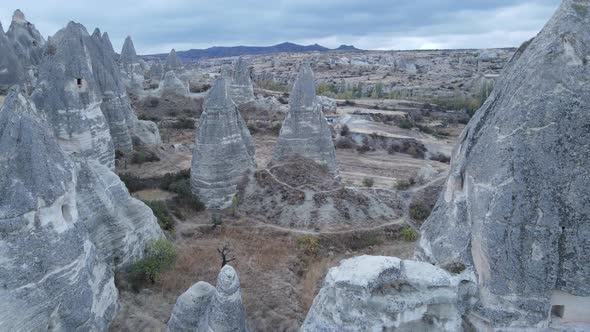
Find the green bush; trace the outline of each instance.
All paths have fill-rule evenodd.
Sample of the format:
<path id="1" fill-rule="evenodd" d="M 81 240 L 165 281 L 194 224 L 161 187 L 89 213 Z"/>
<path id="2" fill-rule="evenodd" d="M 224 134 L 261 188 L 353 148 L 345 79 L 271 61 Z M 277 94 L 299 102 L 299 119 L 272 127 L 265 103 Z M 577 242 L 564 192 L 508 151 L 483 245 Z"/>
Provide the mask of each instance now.
<path id="1" fill-rule="evenodd" d="M 401 129 L 410 129 L 414 127 L 414 125 L 410 120 L 406 119 L 402 119 L 398 125 Z"/>
<path id="2" fill-rule="evenodd" d="M 135 151 L 133 154 L 131 161 L 132 164 L 142 164 L 146 162 L 155 162 L 160 161 L 160 159 L 156 154 L 152 152 L 140 151 Z"/>
<path id="3" fill-rule="evenodd" d="M 171 127 L 175 129 L 195 129 L 195 121 L 191 119 L 185 118 L 181 118 L 171 124 Z"/>
<path id="4" fill-rule="evenodd" d="M 417 232 L 412 229 L 411 227 L 407 226 L 400 232 L 400 235 L 405 241 L 412 242 L 417 240 L 418 236 Z"/>
<path id="5" fill-rule="evenodd" d="M 374 179 L 372 178 L 365 178 L 362 180 L 362 184 L 366 187 L 373 187 L 374 183 Z"/>
<path id="6" fill-rule="evenodd" d="M 429 208 L 424 204 L 420 202 L 415 202 L 410 205 L 409 212 L 411 218 L 417 221 L 423 221 L 427 219 L 431 212 L 431 209 Z"/>
<path id="7" fill-rule="evenodd" d="M 298 249 L 303 251 L 304 253 L 308 255 L 315 256 L 318 254 L 320 245 L 318 237 L 310 234 L 309 234 L 301 236 L 297 240 L 297 245 Z"/>
<path id="8" fill-rule="evenodd" d="M 149 242 L 145 249 L 145 254 L 144 258 L 133 265 L 130 272 L 132 280 L 136 283 L 142 281 L 148 281 L 155 283 L 161 273 L 171 268 L 175 261 L 177 255 L 176 250 L 172 243 L 165 239 L 160 239 Z"/>
<path id="9" fill-rule="evenodd" d="M 174 229 L 174 220 L 171 215 L 166 204 L 161 201 L 148 201 L 144 203 L 146 203 L 152 210 L 157 219 L 160 226 L 163 230 L 170 231 Z"/>
<path id="10" fill-rule="evenodd" d="M 171 183 L 164 189 L 177 194 L 175 201 L 177 203 L 191 208 L 197 211 L 202 211 L 205 209 L 205 205 L 199 200 L 199 198 L 193 195 L 191 187 L 189 178 L 182 178 Z"/>
<path id="11" fill-rule="evenodd" d="M 280 123 L 276 123 L 274 126 L 273 124 L 272 131 L 275 135 L 279 135 L 282 127 L 282 124 Z"/>

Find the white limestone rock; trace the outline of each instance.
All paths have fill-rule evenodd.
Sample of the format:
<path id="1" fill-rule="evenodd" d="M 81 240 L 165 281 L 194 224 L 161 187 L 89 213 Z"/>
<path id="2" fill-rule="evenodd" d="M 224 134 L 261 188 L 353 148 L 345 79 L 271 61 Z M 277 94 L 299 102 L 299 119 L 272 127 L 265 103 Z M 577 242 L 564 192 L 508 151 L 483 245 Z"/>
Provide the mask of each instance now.
<path id="1" fill-rule="evenodd" d="M 159 91 L 160 95 L 175 95 L 179 96 L 188 97 L 190 94 L 188 85 L 178 78 L 174 71 L 168 71 L 165 75 L 163 80 L 159 83 Z"/>

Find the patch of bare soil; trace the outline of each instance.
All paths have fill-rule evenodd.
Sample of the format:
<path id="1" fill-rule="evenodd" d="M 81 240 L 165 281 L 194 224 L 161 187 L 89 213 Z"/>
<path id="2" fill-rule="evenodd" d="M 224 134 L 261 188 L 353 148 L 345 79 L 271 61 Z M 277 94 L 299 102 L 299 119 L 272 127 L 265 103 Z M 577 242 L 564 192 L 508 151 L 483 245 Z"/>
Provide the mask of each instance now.
<path id="1" fill-rule="evenodd" d="M 214 285 L 221 262 L 217 249 L 228 243 L 237 259 L 231 263 L 240 275 L 242 297 L 252 331 L 298 331 L 329 267 L 336 266 L 341 259 L 363 254 L 378 255 L 391 255 L 403 258 L 411 257 L 415 243 L 405 242 L 399 238 L 399 225 L 372 230 L 343 233 L 307 234 L 279 229 L 245 218 L 234 218 L 225 214 L 223 225 L 214 228 L 208 223 L 209 213 L 199 213 L 196 218 L 201 219 L 199 223 L 187 222 L 177 224 L 177 239 L 175 243 L 178 253 L 178 258 L 173 269 L 162 275 L 159 280 L 136 293 L 125 287 L 124 276 L 118 276 L 121 288 L 121 311 L 111 326 L 110 331 L 163 331 L 177 297 L 196 282 L 205 281 Z M 301 237 L 308 237 L 317 242 L 317 247 L 302 246 Z"/>

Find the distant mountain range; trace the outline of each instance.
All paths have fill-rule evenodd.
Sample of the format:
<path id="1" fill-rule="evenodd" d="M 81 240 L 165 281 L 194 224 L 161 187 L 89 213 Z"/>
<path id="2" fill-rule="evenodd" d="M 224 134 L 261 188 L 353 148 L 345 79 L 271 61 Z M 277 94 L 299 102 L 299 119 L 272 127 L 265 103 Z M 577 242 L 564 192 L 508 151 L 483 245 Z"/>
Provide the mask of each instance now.
<path id="1" fill-rule="evenodd" d="M 315 51 L 319 52 L 336 51 L 362 51 L 351 45 L 342 45 L 336 49 L 332 49 L 316 44 L 305 46 L 287 42 L 279 44 L 265 47 L 249 46 L 221 47 L 213 47 L 205 49 L 193 49 L 185 51 L 177 51 L 177 56 L 185 60 L 191 60 L 209 58 L 216 58 L 249 55 L 280 53 L 287 53 L 310 52 Z M 168 54 L 154 54 L 143 56 L 146 58 L 156 58 L 165 59 Z"/>

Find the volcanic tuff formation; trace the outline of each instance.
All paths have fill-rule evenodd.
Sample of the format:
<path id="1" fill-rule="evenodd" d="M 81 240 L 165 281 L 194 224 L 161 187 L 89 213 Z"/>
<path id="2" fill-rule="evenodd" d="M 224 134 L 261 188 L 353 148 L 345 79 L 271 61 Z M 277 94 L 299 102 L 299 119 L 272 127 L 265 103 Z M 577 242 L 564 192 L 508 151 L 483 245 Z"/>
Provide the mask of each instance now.
<path id="1" fill-rule="evenodd" d="M 163 80 L 159 84 L 160 93 L 165 94 L 177 95 L 182 96 L 189 96 L 189 89 L 187 85 L 177 77 L 174 71 L 168 71 L 165 75 Z"/>
<path id="2" fill-rule="evenodd" d="M 164 71 L 167 72 L 172 70 L 177 72 L 181 70 L 183 65 L 181 61 L 178 57 L 175 50 L 173 49 L 172 49 L 168 56 L 164 65 Z"/>
<path id="3" fill-rule="evenodd" d="M 31 70 L 40 63 L 43 53 L 43 46 L 45 41 L 35 26 L 26 20 L 24 15 L 20 10 L 16 10 L 13 15 L 11 24 L 6 34 L 7 38 L 12 42 L 15 51 L 24 67 Z"/>
<path id="4" fill-rule="evenodd" d="M 38 111 L 17 86 L 11 90 L 0 113 L 0 160 L 5 161 L 0 164 L 0 231 L 3 235 L 0 239 L 0 278 L 3 288 L 0 294 L 0 326 L 6 331 L 71 330 L 106 330 L 118 307 L 117 301 L 118 293 L 114 283 L 114 269 L 129 264 L 143 255 L 143 249 L 148 241 L 163 236 L 150 209 L 139 201 L 132 198 L 119 178 L 106 167 L 95 161 L 76 157 L 70 158 L 60 147 L 43 112 Z"/>
<path id="5" fill-rule="evenodd" d="M 290 109 L 281 129 L 278 141 L 273 153 L 273 160 L 278 162 L 298 155 L 313 160 L 318 163 L 325 166 L 334 174 L 338 173 L 334 146 L 329 126 L 316 99 L 316 89 L 312 70 L 308 64 L 303 64 L 300 69 L 289 100 L 289 105 Z"/>
<path id="6" fill-rule="evenodd" d="M 173 332 L 207 332 L 211 331 L 222 332 L 244 332 L 249 331 L 247 326 L 245 313 L 241 298 L 239 278 L 235 270 L 230 266 L 226 264 L 221 270 L 218 276 L 216 288 L 205 282 L 199 282 L 193 286 L 178 298 L 168 323 L 168 331 Z"/>
<path id="7" fill-rule="evenodd" d="M 119 60 L 121 67 L 121 72 L 125 83 L 129 89 L 136 91 L 143 91 L 143 84 L 145 67 L 145 63 L 138 57 L 132 40 L 130 36 L 127 36 L 123 45 Z"/>
<path id="8" fill-rule="evenodd" d="M 479 300 L 470 317 L 478 327 L 531 327 L 546 325 L 552 305 L 564 305 L 563 319 L 588 321 L 590 314 L 590 219 L 590 193 L 590 152 L 588 148 L 590 115 L 590 2 L 586 0 L 566 0 L 537 37 L 521 46 L 497 83 L 491 96 L 466 127 L 454 152 L 452 167 L 446 186 L 431 216 L 423 226 L 418 256 L 436 264 L 462 263 L 476 271 L 479 285 Z M 578 300 L 581 305 L 569 305 Z"/>
<path id="9" fill-rule="evenodd" d="M 162 63 L 158 60 L 156 60 L 150 67 L 148 73 L 149 78 L 155 81 L 159 81 L 161 80 L 163 75 L 164 75 Z"/>
<path id="10" fill-rule="evenodd" d="M 139 144 L 155 144 L 161 141 L 155 124 L 142 121 L 138 121 L 132 109 L 119 73 L 108 38 L 104 39 L 97 28 L 91 37 L 82 25 L 70 21 L 67 27 L 59 31 L 47 42 L 46 53 L 40 68 L 39 83 L 32 97 L 38 107 L 46 112 L 65 151 L 91 156 L 110 167 L 114 166 L 114 149 L 130 152 L 133 148 L 133 140 Z"/>
<path id="11" fill-rule="evenodd" d="M 461 331 L 462 315 L 465 309 L 463 302 L 475 295 L 476 287 L 469 274 L 453 275 L 428 263 L 404 260 L 393 257 L 367 256 L 360 256 L 341 261 L 339 266 L 330 269 L 320 290 L 313 303 L 300 331 Z"/>
<path id="12" fill-rule="evenodd" d="M 0 22 L 0 92 L 4 92 L 11 86 L 23 82 L 26 76 L 26 73 L 23 65 L 16 52 L 12 43 L 6 35 Z"/>
<path id="13" fill-rule="evenodd" d="M 236 106 L 230 97 L 225 79 L 221 78 L 216 80 L 206 99 L 203 112 L 200 118 L 200 124 L 196 131 L 196 143 L 193 153 L 191 176 L 191 184 L 193 193 L 199 197 L 209 208 L 223 208 L 230 205 L 237 188 L 237 184 L 247 172 L 255 169 L 255 162 L 254 158 L 255 150 L 249 131 Z"/>
<path id="14" fill-rule="evenodd" d="M 237 61 L 234 66 L 230 83 L 230 89 L 232 100 L 238 105 L 244 104 L 251 101 L 255 99 L 254 94 L 253 87 L 248 66 L 245 60 L 241 56 Z"/>

